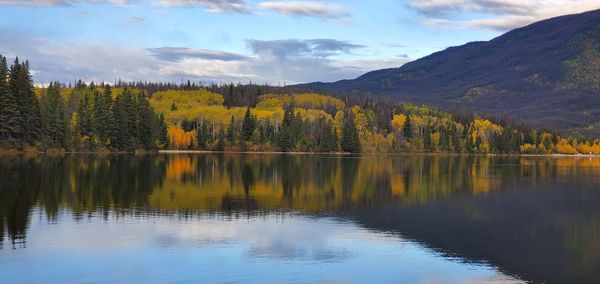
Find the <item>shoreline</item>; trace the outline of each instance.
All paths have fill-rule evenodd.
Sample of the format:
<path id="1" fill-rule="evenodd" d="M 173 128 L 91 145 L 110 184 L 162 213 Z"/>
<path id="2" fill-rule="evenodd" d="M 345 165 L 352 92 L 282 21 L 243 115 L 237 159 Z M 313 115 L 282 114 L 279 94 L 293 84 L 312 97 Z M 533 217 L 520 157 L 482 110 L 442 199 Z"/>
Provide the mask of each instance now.
<path id="1" fill-rule="evenodd" d="M 58 151 L 55 149 L 44 151 L 22 151 L 14 149 L 0 149 L 0 156 L 18 156 L 22 155 L 29 156 L 34 155 L 53 156 L 76 155 L 146 155 L 150 154 L 163 155 L 190 154 L 257 154 L 280 155 L 288 154 L 291 155 L 320 155 L 343 156 L 388 155 L 413 155 L 466 156 L 510 157 L 541 157 L 564 158 L 600 158 L 600 155 L 592 154 L 479 154 L 457 153 L 439 153 L 417 152 L 400 152 L 380 153 L 376 152 L 356 153 L 334 152 L 300 152 L 262 151 L 220 151 L 198 150 L 135 150 L 134 152 L 114 151 L 116 152 L 108 151 Z"/>

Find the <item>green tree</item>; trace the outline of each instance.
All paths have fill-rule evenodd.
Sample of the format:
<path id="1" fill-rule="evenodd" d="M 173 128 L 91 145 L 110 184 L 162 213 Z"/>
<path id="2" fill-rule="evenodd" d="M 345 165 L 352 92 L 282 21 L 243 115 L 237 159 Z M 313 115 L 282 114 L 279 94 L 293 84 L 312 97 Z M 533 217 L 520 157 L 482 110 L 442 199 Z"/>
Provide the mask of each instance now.
<path id="1" fill-rule="evenodd" d="M 236 134 L 235 120 L 233 116 L 232 114 L 229 126 L 227 130 L 227 134 L 226 136 L 227 140 L 230 144 L 234 144 L 235 142 L 235 132 Z"/>
<path id="2" fill-rule="evenodd" d="M 278 145 L 281 151 L 286 152 L 292 151 L 294 147 L 293 140 L 292 129 L 294 121 L 294 105 L 287 105 L 284 109 L 284 117 L 282 123 L 280 127 L 279 134 Z"/>
<path id="3" fill-rule="evenodd" d="M 207 123 L 203 122 L 201 122 L 199 128 L 198 126 L 197 133 L 198 145 L 201 150 L 205 150 L 207 149 L 207 145 L 209 138 L 210 133 L 209 132 Z"/>
<path id="4" fill-rule="evenodd" d="M 144 149 L 149 150 L 154 148 L 152 128 L 153 121 L 154 117 L 154 113 L 150 105 L 148 100 L 143 92 L 140 92 L 137 97 L 137 124 L 138 133 L 137 138 L 138 138 L 138 142 Z"/>
<path id="5" fill-rule="evenodd" d="M 48 146 L 57 147 L 63 147 L 66 145 L 67 125 L 64 106 L 64 101 L 60 93 L 60 85 L 57 81 L 53 83 L 50 83 L 45 95 L 42 108 L 43 126 L 43 139 Z"/>
<path id="6" fill-rule="evenodd" d="M 39 140 L 42 132 L 41 115 L 39 102 L 35 94 L 33 84 L 29 70 L 29 62 L 21 63 L 16 57 L 14 64 L 11 66 L 9 74 L 9 82 L 10 90 L 14 97 L 16 98 L 21 116 L 20 123 L 21 121 L 21 133 L 20 137 L 24 142 L 31 143 Z"/>
<path id="7" fill-rule="evenodd" d="M 403 126 L 402 131 L 403 136 L 407 139 L 411 139 L 412 137 L 412 124 L 410 115 L 406 114 L 406 119 Z"/>
<path id="8" fill-rule="evenodd" d="M 225 144 L 226 136 L 225 131 L 223 127 L 221 127 L 219 131 L 217 143 L 215 150 L 218 151 L 224 151 L 225 149 Z"/>
<path id="9" fill-rule="evenodd" d="M 22 118 L 17 100 L 12 91 L 8 79 L 9 70 L 8 67 L 6 57 L 0 55 L 0 140 L 16 140 L 21 135 L 22 127 Z"/>
<path id="10" fill-rule="evenodd" d="M 341 147 L 342 151 L 350 153 L 361 153 L 361 145 L 357 129 L 351 116 L 349 112 L 345 117 L 345 119 L 342 130 L 342 136 Z"/>
<path id="11" fill-rule="evenodd" d="M 242 136 L 244 141 L 248 141 L 251 139 L 257 124 L 256 119 L 252 114 L 249 107 L 247 107 L 246 111 L 242 125 Z"/>

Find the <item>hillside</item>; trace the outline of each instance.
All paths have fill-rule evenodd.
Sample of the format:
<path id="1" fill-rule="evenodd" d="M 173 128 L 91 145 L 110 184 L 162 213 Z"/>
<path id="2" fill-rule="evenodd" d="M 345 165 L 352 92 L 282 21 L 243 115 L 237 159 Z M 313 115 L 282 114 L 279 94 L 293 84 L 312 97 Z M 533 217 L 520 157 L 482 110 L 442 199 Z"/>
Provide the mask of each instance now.
<path id="1" fill-rule="evenodd" d="M 435 53 L 421 59 L 408 63 L 401 67 L 370 72 L 352 80 L 345 80 L 332 83 L 314 83 L 296 86 L 301 90 L 322 91 L 334 94 L 370 94 L 387 96 L 401 101 L 430 104 L 448 109 L 473 111 L 485 116 L 507 116 L 537 127 L 546 127 L 569 133 L 582 132 L 595 135 L 600 134 L 600 9 L 580 14 L 564 16 L 541 21 L 512 31 L 486 42 L 474 42 Z"/>

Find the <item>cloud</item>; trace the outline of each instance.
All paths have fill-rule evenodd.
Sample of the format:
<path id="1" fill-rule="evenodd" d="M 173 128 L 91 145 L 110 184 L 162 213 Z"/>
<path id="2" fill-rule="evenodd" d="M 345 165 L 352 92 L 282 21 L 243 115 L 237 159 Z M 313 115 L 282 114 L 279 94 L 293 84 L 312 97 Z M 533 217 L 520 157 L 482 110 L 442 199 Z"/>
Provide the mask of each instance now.
<path id="1" fill-rule="evenodd" d="M 21 30 L 0 28 L 3 39 L 0 43 L 0 53 L 10 58 L 17 56 L 22 60 L 26 59 L 30 60 L 35 83 L 40 84 L 57 80 L 65 82 L 72 82 L 76 80 L 113 82 L 118 79 L 126 81 L 150 81 L 177 82 L 188 79 L 198 81 L 223 83 L 234 82 L 251 82 L 277 84 L 287 84 L 318 81 L 332 81 L 356 77 L 374 69 L 396 67 L 410 61 L 406 58 L 378 59 L 362 59 L 353 53 L 367 47 L 349 42 L 330 39 L 310 39 L 306 40 L 292 39 L 267 41 L 247 40 L 248 55 L 220 51 L 179 47 L 140 48 L 114 45 L 109 43 L 78 43 L 59 41 L 54 42 L 43 37 L 28 35 Z"/>
<path id="2" fill-rule="evenodd" d="M 349 15 L 344 11 L 343 7 L 337 4 L 329 4 L 317 2 L 301 1 L 266 1 L 258 4 L 258 6 L 262 9 L 274 11 L 287 16 L 295 16 L 314 17 L 330 19 L 337 19 L 346 17 Z"/>
<path id="3" fill-rule="evenodd" d="M 200 49 L 193 49 L 181 47 L 162 47 L 158 48 L 148 48 L 147 50 L 151 52 L 156 58 L 167 61 L 179 61 L 186 58 L 197 58 L 210 60 L 227 61 L 237 61 L 246 59 L 246 56 L 241 55 L 237 54 L 219 51 Z"/>
<path id="4" fill-rule="evenodd" d="M 355 50 L 364 48 L 364 46 L 355 44 L 345 41 L 341 41 L 333 39 L 317 39 L 303 40 L 289 39 L 287 40 L 274 40 L 270 41 L 252 40 L 247 40 L 247 45 L 252 51 L 265 57 L 285 58 L 292 57 L 314 57 L 323 58 L 343 54 L 350 54 Z"/>
<path id="5" fill-rule="evenodd" d="M 122 23 L 129 24 L 140 24 L 148 20 L 145 19 L 145 18 L 137 16 L 132 16 L 121 20 L 120 22 Z"/>
<path id="6" fill-rule="evenodd" d="M 408 7 L 417 11 L 424 17 L 423 22 L 430 25 L 455 27 L 462 28 L 486 28 L 501 31 L 505 31 L 526 25 L 541 20 L 562 15 L 579 13 L 600 8 L 600 2 L 596 1 L 580 0 L 533 0 L 529 1 L 515 0 L 420 0 L 409 2 Z M 469 18 L 464 20 L 460 18 Z"/>
<path id="7" fill-rule="evenodd" d="M 206 9 L 208 12 L 217 14 L 228 13 L 250 13 L 250 10 L 247 4 L 244 0 L 160 0 L 163 5 L 171 7 L 193 7 L 198 6 Z"/>
<path id="8" fill-rule="evenodd" d="M 77 4 L 86 3 L 100 4 L 105 3 L 113 4 L 118 5 L 124 5 L 129 4 L 132 0 L 0 0 L 0 5 L 11 6 L 23 6 L 44 7 L 65 6 L 69 6 Z"/>

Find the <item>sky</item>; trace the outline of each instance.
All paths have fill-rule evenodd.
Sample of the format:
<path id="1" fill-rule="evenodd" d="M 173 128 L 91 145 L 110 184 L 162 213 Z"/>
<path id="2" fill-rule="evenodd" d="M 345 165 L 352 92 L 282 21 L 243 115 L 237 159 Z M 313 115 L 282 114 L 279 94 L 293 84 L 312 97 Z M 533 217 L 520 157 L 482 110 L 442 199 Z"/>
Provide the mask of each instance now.
<path id="1" fill-rule="evenodd" d="M 129 81 L 178 82 L 189 80 L 207 83 L 248 82 L 282 85 L 306 82 L 351 79 L 372 70 L 397 67 L 440 50 L 472 41 L 489 40 L 505 32 L 546 18 L 600 9 L 600 1 L 592 0 L 359 0 L 334 1 L 232 0 L 0 0 L 0 53 L 12 60 L 17 56 L 22 60 L 29 60 L 35 84 L 46 84 L 51 81 L 72 82 L 78 79 L 100 82 Z"/>

